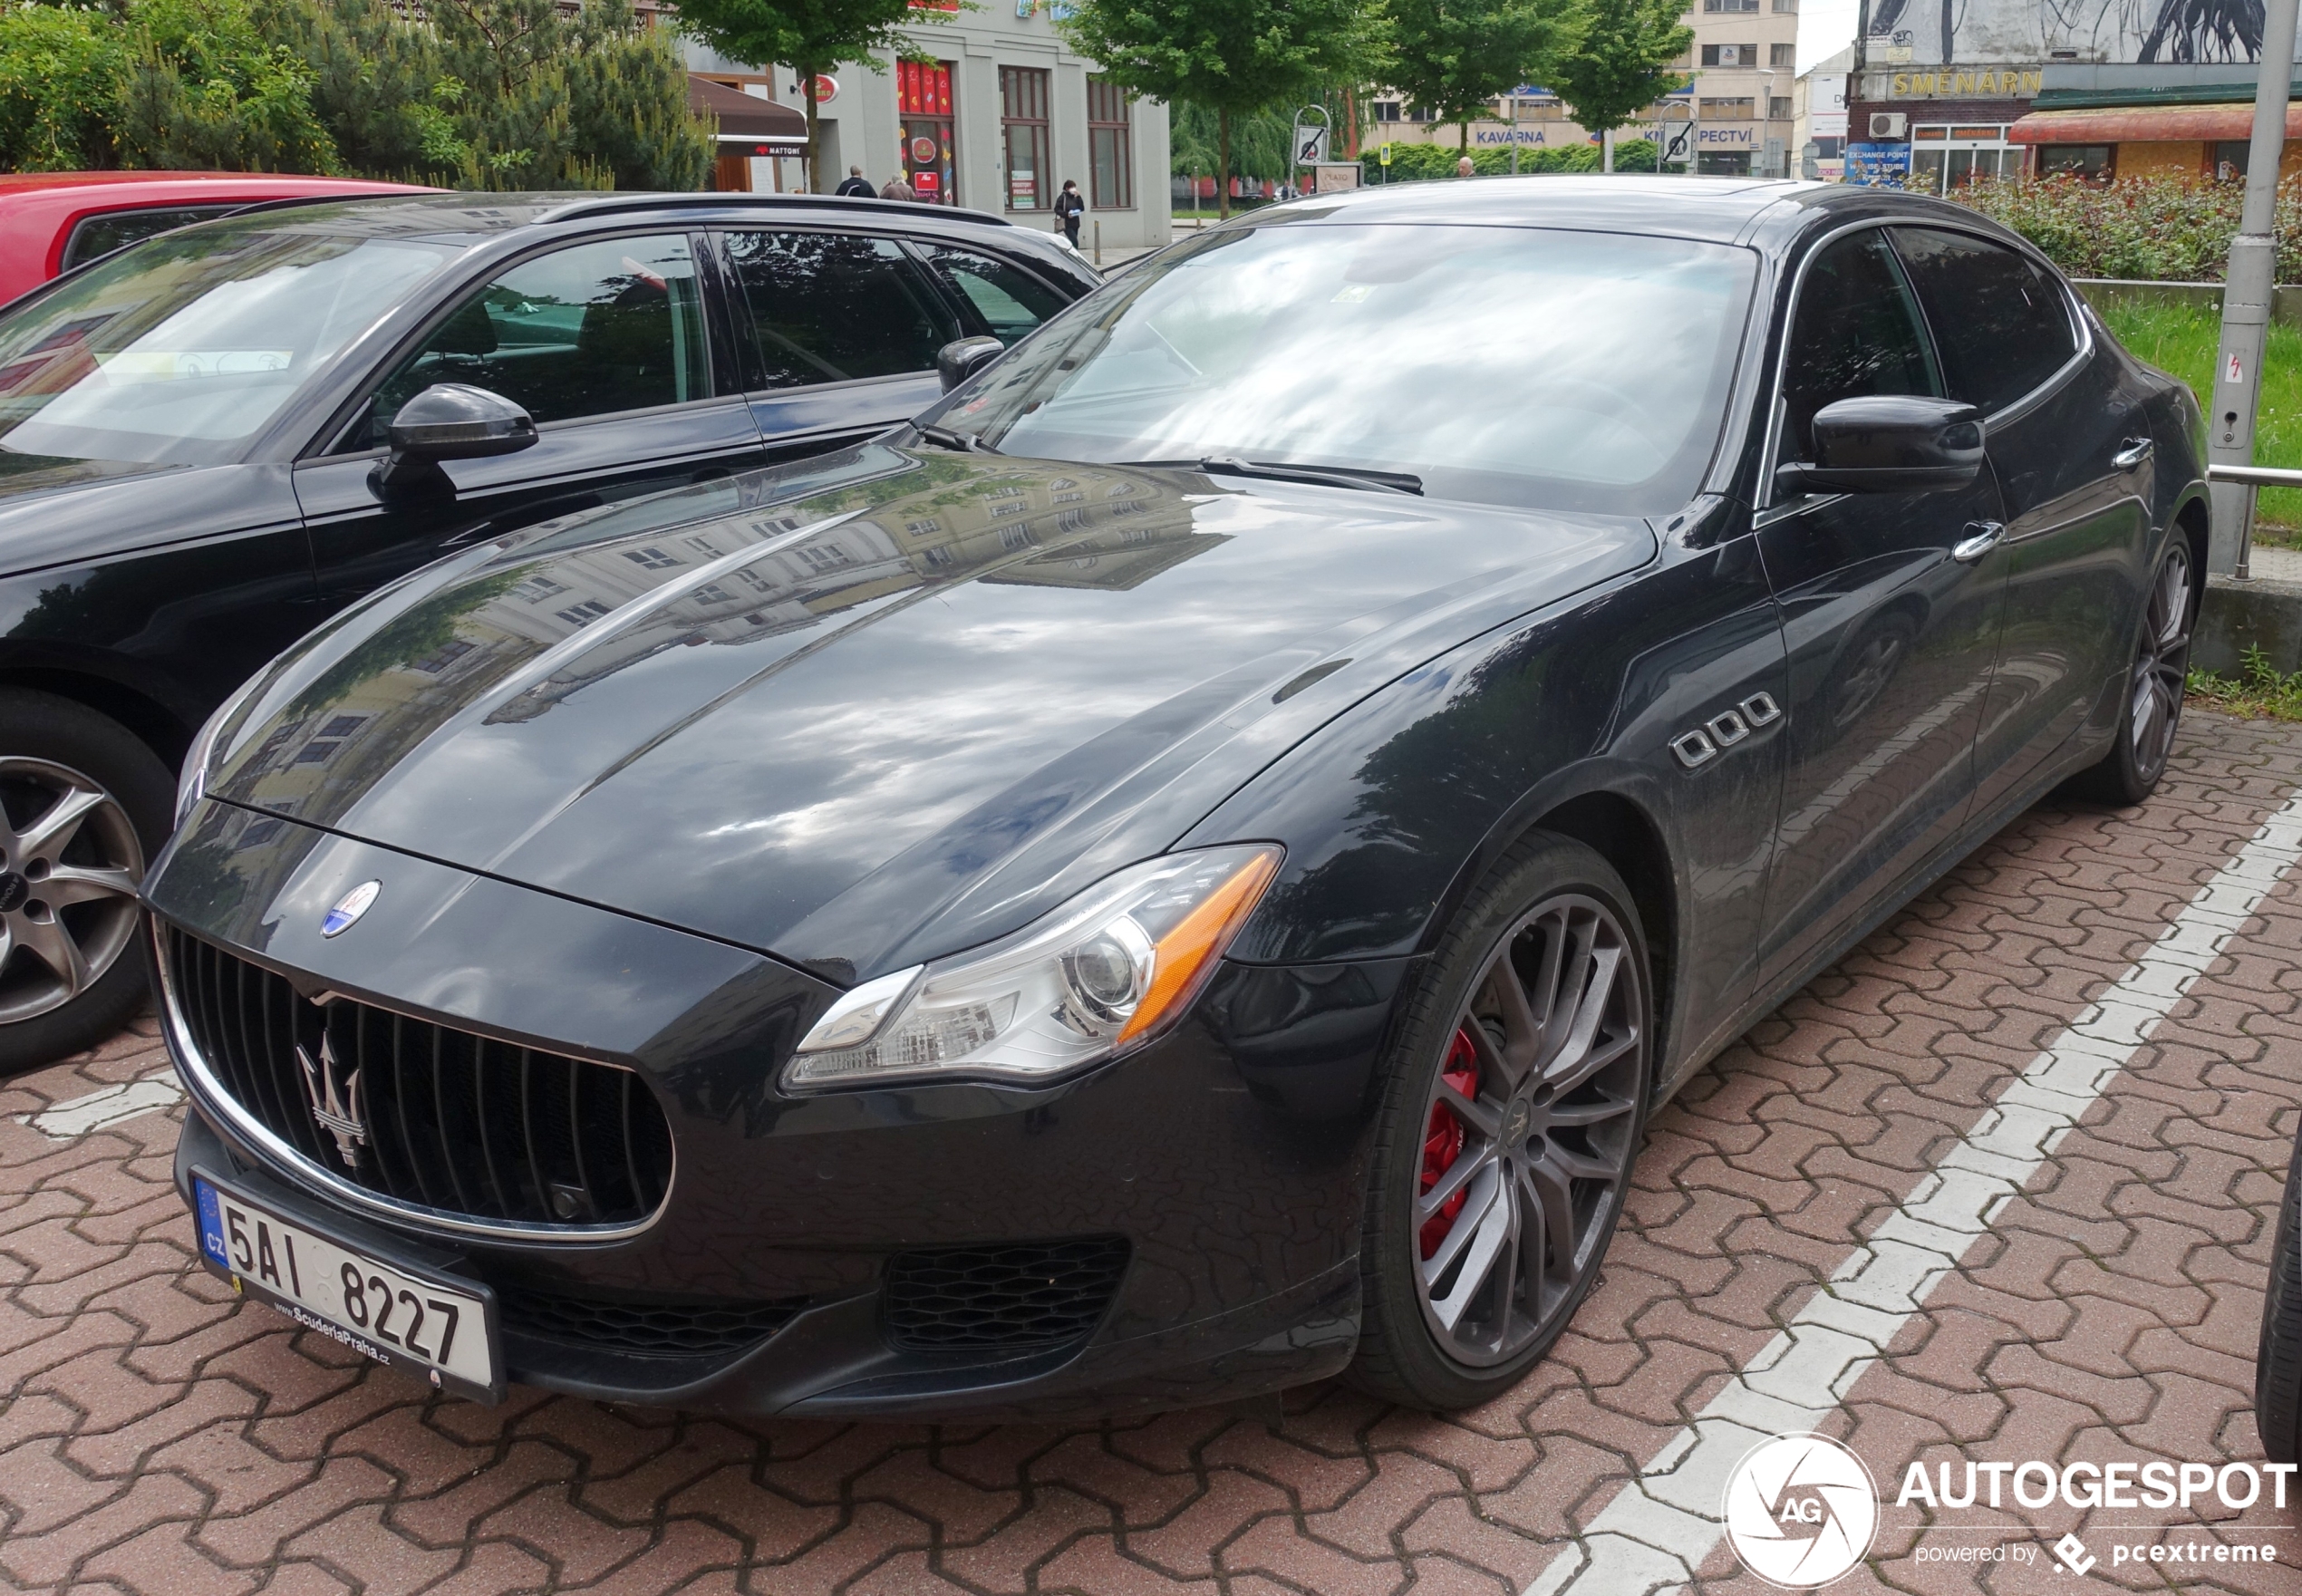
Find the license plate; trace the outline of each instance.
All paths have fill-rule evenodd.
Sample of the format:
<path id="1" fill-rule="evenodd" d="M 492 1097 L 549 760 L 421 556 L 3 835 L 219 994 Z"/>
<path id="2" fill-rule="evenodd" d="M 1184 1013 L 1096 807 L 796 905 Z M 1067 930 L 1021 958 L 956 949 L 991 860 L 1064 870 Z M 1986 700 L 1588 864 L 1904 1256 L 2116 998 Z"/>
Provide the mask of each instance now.
<path id="1" fill-rule="evenodd" d="M 488 1402 L 500 1401 L 504 1390 L 497 1356 L 492 1296 L 377 1256 L 296 1222 L 196 1175 L 194 1181 L 201 1248 L 206 1257 L 243 1291 L 267 1301 L 296 1320 L 377 1360 L 414 1373 L 437 1388 Z"/>

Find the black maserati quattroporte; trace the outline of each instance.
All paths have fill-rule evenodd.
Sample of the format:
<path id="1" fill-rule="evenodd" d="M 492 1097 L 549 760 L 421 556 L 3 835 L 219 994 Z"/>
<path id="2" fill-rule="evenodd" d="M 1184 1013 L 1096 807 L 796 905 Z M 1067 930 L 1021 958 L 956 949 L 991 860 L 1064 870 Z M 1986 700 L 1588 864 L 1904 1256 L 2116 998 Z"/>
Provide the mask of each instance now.
<path id="1" fill-rule="evenodd" d="M 1595 1279 L 1650 1108 L 1729 1040 L 2027 804 L 2071 778 L 2121 803 L 2147 796 L 2167 764 L 2206 534 L 2199 411 L 2182 388 L 2122 353 L 2047 263 L 1972 212 L 1892 193 L 1792 184 L 1565 179 L 1404 187 L 1280 207 L 1208 231 L 1104 285 L 899 431 L 837 453 L 544 523 L 410 575 L 314 634 L 217 713 L 189 759 L 175 837 L 150 881 L 167 1034 L 194 1101 L 177 1168 L 208 1261 L 247 1291 L 445 1388 L 486 1397 L 514 1381 L 680 1407 L 852 1415 L 1043 1412 L 1233 1398 L 1346 1371 L 1370 1392 L 1441 1408 L 1488 1398 L 1544 1353 Z"/>

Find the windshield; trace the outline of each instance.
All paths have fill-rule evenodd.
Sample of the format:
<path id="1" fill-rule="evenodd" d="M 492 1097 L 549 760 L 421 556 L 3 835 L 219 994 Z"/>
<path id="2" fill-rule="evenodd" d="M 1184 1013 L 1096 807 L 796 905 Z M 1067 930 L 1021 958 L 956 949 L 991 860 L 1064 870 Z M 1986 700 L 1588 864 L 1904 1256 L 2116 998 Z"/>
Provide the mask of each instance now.
<path id="1" fill-rule="evenodd" d="M 1638 514 L 1667 513 L 1693 497 L 1715 445 L 1756 269 L 1751 251 L 1657 237 L 1514 227 L 1320 223 L 1225 232 L 1101 288 L 1017 351 L 980 392 L 923 417 L 1011 454 L 1096 462 L 1238 459 L 1411 474 L 1430 495 L 1521 507 Z"/>
<path id="2" fill-rule="evenodd" d="M 52 458 L 199 465 L 227 459 L 274 417 L 311 372 L 460 250 L 452 246 L 351 237 L 245 222 L 217 224 L 168 235 L 129 249 L 0 317 L 0 450 Z"/>

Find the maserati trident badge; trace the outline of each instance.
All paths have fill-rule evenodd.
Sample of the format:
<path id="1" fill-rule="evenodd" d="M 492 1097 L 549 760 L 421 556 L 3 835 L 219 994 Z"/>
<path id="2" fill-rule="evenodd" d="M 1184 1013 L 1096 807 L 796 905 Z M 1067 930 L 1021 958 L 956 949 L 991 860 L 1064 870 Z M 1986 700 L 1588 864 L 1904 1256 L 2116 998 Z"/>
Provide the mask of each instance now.
<path id="1" fill-rule="evenodd" d="M 333 1137 L 346 1168 L 356 1173 L 367 1134 L 362 1113 L 361 1070 L 355 1069 L 339 1079 L 339 1066 L 333 1050 L 331 1040 L 324 1030 L 316 1060 L 301 1042 L 295 1049 L 304 1075 L 307 1098 L 314 1121 Z"/>
<path id="2" fill-rule="evenodd" d="M 333 938 L 350 927 L 372 905 L 381 890 L 381 880 L 371 879 L 351 889 L 328 910 L 322 922 L 321 932 L 324 938 Z"/>

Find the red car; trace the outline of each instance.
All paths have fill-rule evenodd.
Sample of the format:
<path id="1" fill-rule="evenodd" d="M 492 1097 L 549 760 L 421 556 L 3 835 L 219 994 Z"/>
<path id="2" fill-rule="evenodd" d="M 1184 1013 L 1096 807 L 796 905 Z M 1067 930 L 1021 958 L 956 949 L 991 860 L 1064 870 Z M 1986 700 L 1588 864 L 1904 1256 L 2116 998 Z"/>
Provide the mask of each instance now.
<path id="1" fill-rule="evenodd" d="M 5 304 L 68 269 L 146 237 L 255 203 L 284 199 L 433 191 L 410 185 L 336 178 L 194 171 L 92 171 L 79 172 L 0 174 L 0 304 Z"/>

